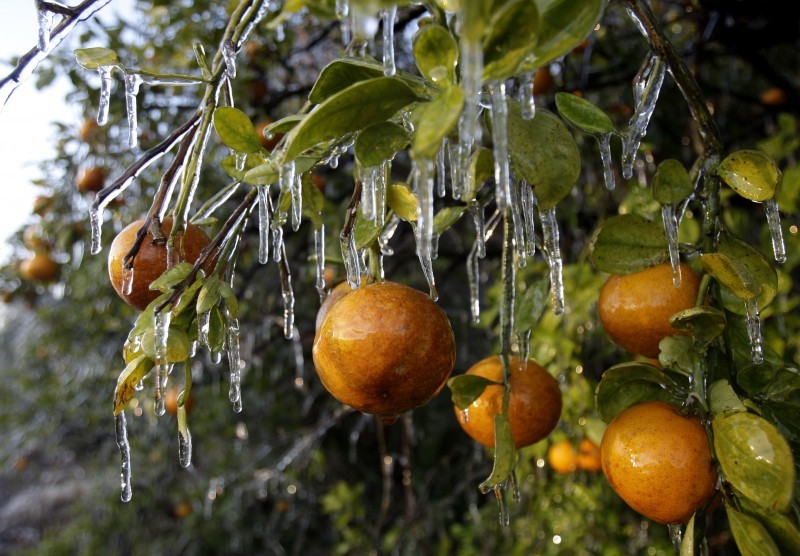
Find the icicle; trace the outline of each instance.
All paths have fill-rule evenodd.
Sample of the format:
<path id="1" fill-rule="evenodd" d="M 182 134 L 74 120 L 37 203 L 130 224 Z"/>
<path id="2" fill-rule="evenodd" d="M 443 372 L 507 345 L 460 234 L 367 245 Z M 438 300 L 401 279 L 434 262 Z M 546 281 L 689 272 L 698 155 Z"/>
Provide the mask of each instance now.
<path id="1" fill-rule="evenodd" d="M 292 184 L 292 188 L 291 192 L 292 198 L 292 227 L 293 231 L 297 231 L 300 227 L 302 216 L 302 178 L 300 174 L 296 174 Z"/>
<path id="2" fill-rule="evenodd" d="M 168 337 L 171 318 L 171 314 L 167 309 L 154 313 L 154 328 L 155 384 L 155 414 L 159 416 L 163 415 L 165 411 L 165 389 L 169 367 L 167 356 Z"/>
<path id="3" fill-rule="evenodd" d="M 611 153 L 611 148 L 610 144 L 612 133 L 607 133 L 598 137 L 598 141 L 601 159 L 603 167 L 605 186 L 608 191 L 615 189 L 615 178 Z"/>
<path id="4" fill-rule="evenodd" d="M 436 190 L 438 198 L 444 197 L 446 193 L 446 154 L 448 150 L 448 140 L 446 136 L 442 141 L 442 143 L 437 153 L 436 162 Z"/>
<path id="5" fill-rule="evenodd" d="M 559 242 L 559 233 L 558 224 L 556 218 L 556 208 L 554 207 L 546 211 L 540 211 L 540 216 L 542 227 L 542 232 L 544 239 L 544 249 L 550 269 L 550 276 L 552 299 L 552 306 L 554 314 L 561 315 L 564 310 L 564 289 L 561 256 Z"/>
<path id="6" fill-rule="evenodd" d="M 536 110 L 535 99 L 533 91 L 534 80 L 535 74 L 535 70 L 525 72 L 520 76 L 519 81 L 520 96 L 519 100 L 521 107 L 521 114 L 524 120 L 534 119 Z"/>
<path id="7" fill-rule="evenodd" d="M 295 367 L 295 386 L 299 389 L 303 389 L 305 384 L 304 371 L 304 360 L 302 343 L 300 337 L 299 331 L 296 326 L 294 328 L 292 338 L 292 344 Z"/>
<path id="8" fill-rule="evenodd" d="M 207 347 L 209 346 L 210 316 L 210 311 L 207 311 L 198 315 L 198 342 L 200 346 Z"/>
<path id="9" fill-rule="evenodd" d="M 478 241 L 477 239 L 467 258 L 467 270 L 470 298 L 470 312 L 473 324 L 477 325 L 480 321 L 480 295 L 479 282 L 480 278 L 479 273 L 480 272 L 479 265 Z"/>
<path id="10" fill-rule="evenodd" d="M 525 231 L 525 251 L 528 257 L 534 257 L 536 249 L 535 230 L 536 199 L 531 186 L 529 186 L 525 180 L 521 180 L 519 185 L 520 201 L 524 223 Z"/>
<path id="11" fill-rule="evenodd" d="M 361 206 L 362 216 L 369 221 L 375 221 L 376 217 L 376 193 L 377 183 L 381 178 L 382 165 L 363 168 L 359 168 L 358 173 L 362 183 L 361 198 Z"/>
<path id="12" fill-rule="evenodd" d="M 383 256 L 392 256 L 394 252 L 389 243 L 397 229 L 401 220 L 399 218 L 395 213 L 393 213 L 388 223 L 383 227 L 383 231 L 378 238 L 381 254 Z"/>
<path id="13" fill-rule="evenodd" d="M 316 279 L 315 286 L 318 292 L 321 302 L 326 297 L 326 283 L 324 274 L 325 268 L 325 228 L 323 223 L 319 228 L 315 228 L 313 233 L 315 260 Z"/>
<path id="14" fill-rule="evenodd" d="M 217 365 L 220 364 L 220 363 L 222 359 L 222 355 L 221 351 L 217 351 L 210 354 L 210 358 L 213 364 Z"/>
<path id="15" fill-rule="evenodd" d="M 93 206 L 90 210 L 91 246 L 90 251 L 93 255 L 99 254 L 102 248 L 101 241 L 101 233 L 103 221 L 103 209 L 98 207 Z"/>
<path id="16" fill-rule="evenodd" d="M 131 149 L 136 148 L 138 144 L 137 96 L 141 82 L 140 75 L 133 73 L 126 73 L 124 77 L 125 85 L 125 92 L 127 112 L 127 117 L 129 132 L 128 144 Z"/>
<path id="17" fill-rule="evenodd" d="M 462 157 L 468 157 L 472 144 L 480 142 L 481 136 L 481 128 L 478 121 L 480 92 L 482 86 L 483 64 L 483 49 L 480 42 L 468 40 L 462 37 L 460 41 L 460 56 L 462 83 L 465 101 L 464 109 L 460 123 L 459 133 L 462 146 L 467 147 L 467 152 L 462 152 Z"/>
<path id="18" fill-rule="evenodd" d="M 633 165 L 641 140 L 645 134 L 648 123 L 654 111 L 666 71 L 666 65 L 657 54 L 651 53 L 648 59 L 638 73 L 634 80 L 634 98 L 635 110 L 630 120 L 622 142 L 622 174 L 625 179 L 630 179 L 633 174 Z"/>
<path id="19" fill-rule="evenodd" d="M 373 40 L 378 29 L 379 21 L 376 13 L 372 11 L 373 6 L 359 2 L 350 5 L 350 28 L 352 35 L 351 41 L 346 51 L 351 55 L 362 57 L 366 56 L 366 48 Z"/>
<path id="20" fill-rule="evenodd" d="M 517 333 L 518 357 L 520 364 L 524 369 L 523 370 L 527 369 L 527 363 L 530 353 L 530 347 L 531 329 Z"/>
<path id="21" fill-rule="evenodd" d="M 486 254 L 485 239 L 486 241 L 486 226 L 483 207 L 477 204 L 470 205 L 468 209 L 473 219 L 476 230 L 476 253 L 478 258 L 484 258 Z"/>
<path id="22" fill-rule="evenodd" d="M 386 196 L 387 180 L 391 173 L 391 161 L 385 161 L 384 164 L 379 167 L 378 174 L 375 184 L 375 194 L 376 216 L 375 221 L 376 225 L 380 227 L 385 224 L 386 206 Z"/>
<path id="23" fill-rule="evenodd" d="M 779 208 L 776 200 L 774 197 L 763 202 L 764 207 L 771 236 L 773 251 L 776 262 L 781 263 L 785 263 L 787 258 L 784 240 L 781 225 Z"/>
<path id="24" fill-rule="evenodd" d="M 510 477 L 510 485 L 511 489 L 512 499 L 517 504 L 521 502 L 521 493 L 519 485 L 518 478 L 516 473 L 516 469 L 512 469 Z"/>
<path id="25" fill-rule="evenodd" d="M 746 323 L 748 335 L 751 345 L 751 349 L 752 359 L 754 363 L 759 364 L 763 362 L 763 348 L 761 331 L 760 314 L 757 301 L 756 299 L 745 300 L 746 318 Z"/>
<path id="26" fill-rule="evenodd" d="M 259 235 L 259 242 L 258 259 L 261 264 L 267 263 L 269 258 L 269 232 L 270 221 L 268 195 L 268 186 L 260 186 L 257 188 L 258 198 L 258 213 Z"/>
<path id="27" fill-rule="evenodd" d="M 511 191 L 511 184 L 508 149 L 507 124 L 507 107 L 506 88 L 504 82 L 495 82 L 488 86 L 491 98 L 492 132 L 494 163 L 494 170 L 496 189 L 496 200 L 498 208 L 502 210 L 510 206 L 512 202 Z"/>
<path id="28" fill-rule="evenodd" d="M 100 66 L 97 68 L 101 81 L 101 85 L 99 97 L 98 110 L 96 121 L 98 125 L 103 126 L 107 123 L 108 119 L 111 92 L 113 84 L 112 73 L 113 66 Z"/>
<path id="29" fill-rule="evenodd" d="M 291 279 L 291 275 L 289 270 L 288 261 L 286 261 L 281 274 L 281 288 L 284 307 L 284 336 L 287 340 L 293 338 L 295 328 L 294 323 L 294 309 L 295 299 L 292 287 Z"/>
<path id="30" fill-rule="evenodd" d="M 394 76 L 396 72 L 394 42 L 394 25 L 397 9 L 396 4 L 381 10 L 383 33 L 383 59 L 384 75 L 389 77 Z"/>
<path id="31" fill-rule="evenodd" d="M 448 152 L 450 169 L 451 183 L 451 190 L 452 198 L 456 200 L 460 200 L 464 192 L 464 184 L 465 176 L 463 172 L 465 168 L 461 161 L 462 153 L 462 147 L 460 142 L 453 142 L 448 145 Z"/>
<path id="32" fill-rule="evenodd" d="M 662 206 L 662 218 L 667 239 L 671 264 L 673 273 L 673 283 L 677 289 L 680 287 L 682 281 L 678 240 L 678 222 L 675 204 L 666 204 Z"/>
<path id="33" fill-rule="evenodd" d="M 292 203 L 291 212 L 292 210 L 292 224 L 294 227 L 295 214 L 302 208 L 301 201 L 296 202 L 295 183 L 295 165 L 294 161 L 290 161 L 281 166 L 279 170 L 279 183 L 280 191 L 282 195 L 290 194 Z M 276 215 L 276 220 L 283 220 L 282 215 Z M 299 216 L 297 218 L 299 222 Z"/>
<path id="34" fill-rule="evenodd" d="M 418 185 L 418 219 L 415 224 L 416 251 L 424 274 L 429 287 L 431 298 L 437 301 L 438 297 L 432 265 L 432 245 L 434 232 L 433 228 L 434 210 L 434 166 L 432 160 L 425 159 L 414 162 L 414 170 L 416 181 Z"/>
<path id="35" fill-rule="evenodd" d="M 511 185 L 509 201 L 511 206 L 513 229 L 513 238 L 514 248 L 517 260 L 517 264 L 519 268 L 524 268 L 527 263 L 527 246 L 525 232 L 525 220 L 522 213 L 520 196 L 522 195 L 521 187 L 530 190 L 531 188 L 527 186 L 527 182 L 523 182 Z"/>
<path id="36" fill-rule="evenodd" d="M 335 0 L 335 14 L 338 19 L 343 19 L 347 17 L 349 13 L 349 0 Z"/>
<path id="37" fill-rule="evenodd" d="M 121 500 L 128 503 L 132 497 L 131 474 L 131 462 L 130 447 L 127 434 L 127 426 L 125 413 L 122 410 L 115 418 L 115 428 L 117 445 L 120 451 L 121 459 L 121 474 L 120 472 Z"/>
<path id="38" fill-rule="evenodd" d="M 235 153 L 235 166 L 236 170 L 240 172 L 244 171 L 247 159 L 247 153 Z"/>
<path id="39" fill-rule="evenodd" d="M 499 522 L 501 526 L 506 527 L 510 526 L 510 519 L 506 496 L 506 485 L 505 484 L 487 488 L 482 488 L 480 489 L 483 494 L 487 494 L 489 491 L 493 492 L 498 503 L 499 517 Z"/>
<path id="40" fill-rule="evenodd" d="M 348 46 L 351 40 L 351 34 L 349 12 L 349 0 L 336 0 L 335 9 L 336 18 L 340 21 L 340 30 L 342 37 L 342 41 L 345 46 Z"/>
<path id="41" fill-rule="evenodd" d="M 182 468 L 187 468 L 191 465 L 192 457 L 192 441 L 190 432 L 187 425 L 182 432 L 179 428 L 178 440 L 179 438 L 179 463 Z"/>
<path id="42" fill-rule="evenodd" d="M 236 60 L 236 52 L 232 41 L 229 39 L 223 42 L 222 49 L 222 55 L 225 65 L 225 74 L 229 80 L 235 79 L 237 71 Z"/>
<path id="43" fill-rule="evenodd" d="M 132 291 L 133 282 L 134 276 L 134 271 L 133 267 L 128 267 L 122 264 L 122 291 L 124 295 L 130 295 Z"/>
<path id="44" fill-rule="evenodd" d="M 273 256 L 276 262 L 281 262 L 282 258 L 283 238 L 283 231 L 282 227 L 273 220 L 271 225 L 273 249 Z"/>
<path id="45" fill-rule="evenodd" d="M 329 167 L 332 169 L 336 169 L 338 168 L 339 160 L 339 155 L 337 154 L 333 154 L 330 158 L 328 162 Z"/>
<path id="46" fill-rule="evenodd" d="M 682 527 L 680 523 L 668 524 L 668 529 L 673 546 L 675 549 L 675 553 L 678 554 L 682 551 L 680 550 L 682 543 Z"/>
<path id="47" fill-rule="evenodd" d="M 229 396 L 229 401 L 236 405 L 241 399 L 241 360 L 240 356 L 239 323 L 237 318 L 228 318 L 227 343 L 227 353 L 229 364 L 230 375 Z"/>
<path id="48" fill-rule="evenodd" d="M 340 237 L 340 243 L 344 265 L 349 286 L 353 289 L 359 288 L 361 283 L 361 278 L 354 234 L 352 231 L 344 237 Z"/>
<path id="49" fill-rule="evenodd" d="M 50 43 L 50 35 L 53 25 L 54 13 L 45 6 L 37 6 L 38 32 L 38 49 L 44 53 L 48 50 Z"/>

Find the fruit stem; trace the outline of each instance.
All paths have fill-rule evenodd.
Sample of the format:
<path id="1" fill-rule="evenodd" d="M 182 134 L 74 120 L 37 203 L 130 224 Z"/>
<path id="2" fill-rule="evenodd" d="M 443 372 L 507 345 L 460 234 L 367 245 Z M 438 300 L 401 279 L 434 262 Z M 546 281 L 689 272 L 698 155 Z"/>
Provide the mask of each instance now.
<path id="1" fill-rule="evenodd" d="M 501 269 L 502 295 L 500 310 L 500 347 L 503 372 L 503 384 L 505 388 L 503 400 L 503 414 L 508 415 L 510 364 L 511 347 L 512 342 L 515 289 L 515 276 L 513 235 L 511 222 L 512 218 L 511 209 L 506 207 L 503 212 L 503 240 Z"/>
<path id="2" fill-rule="evenodd" d="M 698 307 L 705 305 L 706 296 L 707 296 L 709 287 L 711 283 L 712 277 L 710 274 L 704 274 L 701 279 L 695 303 L 695 306 Z"/>

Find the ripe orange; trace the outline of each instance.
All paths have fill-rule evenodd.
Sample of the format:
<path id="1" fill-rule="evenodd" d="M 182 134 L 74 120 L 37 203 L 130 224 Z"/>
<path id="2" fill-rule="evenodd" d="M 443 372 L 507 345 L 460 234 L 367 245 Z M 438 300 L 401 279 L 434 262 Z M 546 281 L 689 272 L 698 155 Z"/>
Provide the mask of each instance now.
<path id="1" fill-rule="evenodd" d="M 362 412 L 376 415 L 385 422 L 391 423 L 401 414 L 426 403 L 442 390 L 453 369 L 456 355 L 454 335 L 447 316 L 429 296 L 413 288 L 393 282 L 367 284 L 346 295 L 336 302 L 323 320 L 314 340 L 313 357 L 316 370 L 325 388 L 338 400 Z"/>
<path id="2" fill-rule="evenodd" d="M 787 104 L 788 99 L 785 91 L 779 87 L 771 87 L 761 92 L 759 99 L 761 103 L 767 106 L 782 106 Z"/>
<path id="3" fill-rule="evenodd" d="M 165 406 L 165 410 L 172 415 L 176 417 L 178 410 L 178 397 L 183 390 L 175 385 L 167 390 L 164 400 Z M 191 393 L 185 402 L 184 406 L 187 413 L 190 413 L 194 405 L 195 397 L 193 393 Z"/>
<path id="4" fill-rule="evenodd" d="M 559 474 L 567 474 L 573 472 L 577 469 L 578 456 L 572 443 L 568 440 L 564 440 L 551 445 L 548 451 L 548 461 L 551 467 Z"/>
<path id="5" fill-rule="evenodd" d="M 33 251 L 40 251 L 45 250 L 50 246 L 50 242 L 46 238 L 44 233 L 40 226 L 33 224 L 27 226 L 23 232 L 23 244 L 29 249 Z"/>
<path id="6" fill-rule="evenodd" d="M 510 394 L 508 414 L 515 446 L 520 447 L 530 445 L 548 436 L 556 426 L 560 417 L 562 406 L 562 396 L 558 383 L 554 377 L 535 362 L 530 359 L 524 371 L 517 357 L 510 357 Z M 495 444 L 494 417 L 502 412 L 504 389 L 503 385 L 489 385 L 477 399 L 467 408 L 466 413 L 455 406 L 455 412 L 459 422 L 468 435 L 485 446 L 493 448 Z M 500 355 L 485 358 L 468 369 L 467 374 L 477 375 L 496 382 L 502 382 L 503 369 Z"/>
<path id="7" fill-rule="evenodd" d="M 533 93 L 536 95 L 545 94 L 551 91 L 554 85 L 554 78 L 548 66 L 542 66 L 536 70 L 534 74 Z"/>
<path id="8" fill-rule="evenodd" d="M 103 189 L 106 177 L 106 172 L 103 168 L 96 166 L 90 166 L 80 170 L 75 179 L 76 186 L 81 193 L 86 193 L 91 192 L 96 193 Z"/>
<path id="9" fill-rule="evenodd" d="M 20 273 L 22 277 L 29 281 L 48 282 L 54 280 L 58 275 L 61 266 L 46 252 L 36 252 L 34 255 L 22 261 L 20 265 Z"/>
<path id="10" fill-rule="evenodd" d="M 87 117 L 83 121 L 80 126 L 78 130 L 78 136 L 82 141 L 87 142 L 91 139 L 99 128 L 100 127 L 97 123 L 96 119 Z"/>
<path id="11" fill-rule="evenodd" d="M 681 263 L 682 283 L 680 289 L 674 286 L 672 280 L 672 269 L 670 263 L 662 263 L 647 269 L 626 275 L 611 275 L 602 287 L 598 301 L 598 311 L 600 320 L 604 328 L 613 341 L 630 352 L 657 359 L 659 352 L 659 343 L 664 337 L 682 333 L 672 328 L 669 323 L 669 318 L 676 313 L 694 306 L 700 282 L 698 274 L 688 265 Z"/>
<path id="12" fill-rule="evenodd" d="M 316 317 L 315 330 L 319 330 L 325 318 L 336 303 L 345 296 L 353 291 L 346 280 L 334 287 L 322 303 Z"/>
<path id="13" fill-rule="evenodd" d="M 133 280 L 129 294 L 123 291 L 123 281 L 122 262 L 134 243 L 138 231 L 144 222 L 144 218 L 127 225 L 114 239 L 110 248 L 108 262 L 108 271 L 111 282 L 118 295 L 131 306 L 144 310 L 150 302 L 160 295 L 159 291 L 150 290 L 148 286 L 166 270 L 167 258 L 166 244 L 154 244 L 149 229 L 134 260 L 133 269 Z M 203 230 L 188 222 L 183 240 L 184 260 L 193 264 L 199 257 L 203 248 L 209 245 L 210 240 Z M 172 217 L 167 217 L 162 222 L 162 229 L 167 237 L 172 229 Z"/>
<path id="14" fill-rule="evenodd" d="M 190 503 L 186 502 L 182 502 L 175 506 L 173 511 L 175 517 L 179 519 L 183 519 L 189 516 L 192 512 L 192 507 Z"/>
<path id="15" fill-rule="evenodd" d="M 601 470 L 601 451 L 599 446 L 591 440 L 587 438 L 583 438 L 578 445 L 577 462 L 577 467 L 582 470 L 594 472 Z"/>
<path id="16" fill-rule="evenodd" d="M 268 118 L 263 120 L 256 125 L 256 130 L 264 148 L 271 152 L 282 138 L 284 134 L 282 133 L 274 133 L 269 139 L 263 134 L 266 127 L 273 123 L 272 119 Z"/>
<path id="17" fill-rule="evenodd" d="M 649 401 L 629 407 L 614 418 L 605 431 L 601 445 L 602 469 L 610 485 L 627 504 L 646 517 L 661 524 L 686 523 L 696 510 L 703 507 L 716 491 L 717 471 L 713 461 L 707 434 L 699 419 L 682 415 L 678 407 L 659 401 Z"/>

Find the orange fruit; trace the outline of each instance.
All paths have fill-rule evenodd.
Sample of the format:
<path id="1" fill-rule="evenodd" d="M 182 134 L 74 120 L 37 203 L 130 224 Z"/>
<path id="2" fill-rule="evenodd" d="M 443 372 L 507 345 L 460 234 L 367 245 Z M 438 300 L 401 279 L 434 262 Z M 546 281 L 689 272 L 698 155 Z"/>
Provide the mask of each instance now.
<path id="1" fill-rule="evenodd" d="M 660 401 L 649 401 L 629 407 L 616 416 L 606 429 L 601 444 L 602 469 L 610 485 L 629 506 L 649 519 L 662 524 L 686 523 L 695 511 L 703 507 L 716 492 L 717 474 L 706 431 L 698 418 L 683 416 L 679 407 Z"/>
<path id="2" fill-rule="evenodd" d="M 545 94 L 552 90 L 554 83 L 554 79 L 548 66 L 543 66 L 535 70 L 534 74 L 533 91 L 534 95 Z"/>
<path id="3" fill-rule="evenodd" d="M 601 470 L 601 453 L 600 446 L 588 438 L 583 438 L 578 445 L 577 462 L 578 469 L 595 472 Z"/>
<path id="4" fill-rule="evenodd" d="M 183 390 L 175 385 L 167 390 L 164 400 L 165 406 L 165 410 L 172 415 L 176 416 L 178 412 L 178 397 Z M 191 393 L 185 402 L 184 407 L 188 415 L 190 413 L 194 405 L 195 397 L 193 393 Z"/>
<path id="5" fill-rule="evenodd" d="M 569 440 L 565 440 L 552 444 L 548 450 L 548 461 L 550 465 L 557 473 L 566 474 L 573 472 L 577 469 L 577 454 L 574 447 Z"/>
<path id="6" fill-rule="evenodd" d="M 182 502 L 175 506 L 173 511 L 175 517 L 179 519 L 183 519 L 189 516 L 192 512 L 192 507 L 190 503 L 186 502 Z"/>
<path id="7" fill-rule="evenodd" d="M 23 244 L 29 249 L 33 251 L 40 251 L 45 250 L 50 246 L 50 242 L 47 240 L 43 231 L 39 226 L 33 224 L 26 227 L 23 232 Z"/>
<path id="8" fill-rule="evenodd" d="M 30 281 L 47 282 L 54 280 L 58 275 L 61 266 L 46 252 L 36 252 L 34 255 L 22 261 L 20 265 L 20 272 L 23 278 Z"/>
<path id="9" fill-rule="evenodd" d="M 118 295 L 130 305 L 141 310 L 160 295 L 159 291 L 149 289 L 150 284 L 166 270 L 167 260 L 167 244 L 155 244 L 149 229 L 134 260 L 132 282 L 129 293 L 123 292 L 123 281 L 122 262 L 134 243 L 137 233 L 145 220 L 139 219 L 126 226 L 114 239 L 110 248 L 108 262 L 108 271 L 111 282 Z M 202 249 L 209 245 L 210 240 L 204 231 L 195 225 L 188 223 L 183 238 L 184 261 L 194 263 L 200 256 Z M 163 235 L 168 236 L 172 228 L 172 217 L 167 217 L 162 222 Z M 210 258 L 206 271 L 214 266 Z"/>
<path id="10" fill-rule="evenodd" d="M 50 196 L 46 195 L 39 195 L 34 198 L 32 210 L 32 213 L 40 216 L 44 216 L 52 207 L 54 203 L 54 199 Z"/>
<path id="11" fill-rule="evenodd" d="M 771 87 L 762 92 L 759 97 L 761 103 L 767 106 L 782 106 L 787 104 L 787 96 L 785 91 L 779 87 Z"/>
<path id="12" fill-rule="evenodd" d="M 334 304 L 322 322 L 314 340 L 313 357 L 316 370 L 323 385 L 336 399 L 364 413 L 374 414 L 387 423 L 393 422 L 400 414 L 425 404 L 442 390 L 454 367 L 456 354 L 454 335 L 447 316 L 427 294 L 399 283 L 385 282 L 366 285 L 345 295 Z"/>
<path id="13" fill-rule="evenodd" d="M 319 330 L 325 318 L 336 303 L 345 296 L 353 291 L 346 280 L 334 287 L 322 303 L 316 317 L 315 330 Z M 362 283 L 365 283 L 365 278 L 362 277 Z"/>
<path id="14" fill-rule="evenodd" d="M 264 148 L 269 151 L 272 151 L 285 134 L 282 133 L 275 133 L 268 139 L 264 134 L 265 128 L 273 123 L 272 119 L 268 118 L 263 120 L 256 125 L 256 130 Z"/>
<path id="15" fill-rule="evenodd" d="M 556 426 L 560 417 L 562 406 L 562 396 L 558 383 L 554 377 L 534 361 L 530 360 L 524 370 L 517 357 L 510 357 L 510 395 L 508 413 L 514 443 L 518 447 L 530 445 L 548 436 Z M 495 446 L 494 417 L 502 412 L 504 389 L 503 385 L 489 385 L 475 401 L 467 408 L 466 413 L 455 406 L 455 412 L 459 422 L 466 433 L 479 443 L 491 448 Z M 503 370 L 500 355 L 485 358 L 468 369 L 466 374 L 477 375 L 496 382 L 502 382 Z"/>
<path id="16" fill-rule="evenodd" d="M 95 166 L 90 166 L 80 170 L 75 179 L 76 186 L 81 193 L 85 193 L 92 192 L 96 193 L 104 188 L 106 176 L 106 172 L 103 168 Z"/>
<path id="17" fill-rule="evenodd" d="M 78 136 L 82 141 L 87 142 L 92 138 L 100 126 L 97 123 L 96 119 L 87 117 L 83 121 L 80 126 L 78 130 Z"/>
<path id="18" fill-rule="evenodd" d="M 659 354 L 659 343 L 664 337 L 682 333 L 672 328 L 668 319 L 675 313 L 695 306 L 700 280 L 698 274 L 688 265 L 681 263 L 682 285 L 677 289 L 672 282 L 672 269 L 670 263 L 662 263 L 641 271 L 625 275 L 611 275 L 602 287 L 598 301 L 598 314 L 603 327 L 614 342 L 630 352 L 652 358 L 657 358 Z"/>

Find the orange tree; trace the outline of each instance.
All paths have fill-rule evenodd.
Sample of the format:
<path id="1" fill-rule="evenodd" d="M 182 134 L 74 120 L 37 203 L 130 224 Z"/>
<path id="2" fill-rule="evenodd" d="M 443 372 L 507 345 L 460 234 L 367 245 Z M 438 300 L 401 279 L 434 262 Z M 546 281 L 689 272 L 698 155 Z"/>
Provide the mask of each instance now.
<path id="1" fill-rule="evenodd" d="M 797 227 L 781 225 L 779 213 L 797 214 L 797 88 L 791 73 L 798 40 L 796 7 L 774 13 L 762 4 L 583 0 L 571 2 L 536 0 L 393 2 L 379 0 L 182 2 L 138 2 L 140 19 L 106 27 L 85 20 L 108 2 L 88 0 L 72 7 L 41 2 L 42 39 L 0 83 L 0 100 L 13 110 L 13 87 L 33 71 L 42 84 L 61 72 L 73 79 L 70 98 L 101 125 L 90 132 L 60 124 L 57 159 L 43 163 L 42 197 L 31 217 L 62 267 L 56 284 L 28 280 L 13 261 L 2 270 L 4 297 L 24 301 L 41 316 L 38 336 L 16 347 L 2 419 L 17 432 L 3 455 L 13 473 L 31 474 L 68 449 L 79 454 L 82 469 L 121 470 L 121 476 L 74 503 L 86 511 L 33 542 L 33 550 L 116 548 L 129 552 L 160 550 L 180 538 L 187 553 L 281 553 L 330 549 L 343 553 L 381 552 L 658 553 L 670 545 L 665 529 L 633 513 L 595 472 L 554 473 L 547 465 L 548 446 L 564 441 L 601 443 L 606 423 L 640 402 L 663 401 L 703 423 L 719 480 L 714 500 L 685 523 L 669 523 L 672 545 L 683 551 L 798 551 L 795 458 L 798 438 L 796 289 Z M 341 279 L 355 289 L 363 282 L 401 281 L 429 294 L 448 316 L 455 340 L 456 365 L 448 391 L 388 426 L 333 399 L 312 371 L 311 346 L 319 303 Z M 699 278 L 693 305 L 639 309 L 660 316 L 658 350 L 627 354 L 598 318 L 600 290 L 609 274 L 631 280 L 666 262 L 668 288 L 688 288 L 690 271 Z M 107 238 L 141 217 L 140 238 L 169 218 L 166 272 L 149 285 L 159 295 L 140 313 L 115 298 L 105 276 Z M 561 420 L 551 438 L 517 450 L 508 417 L 510 358 L 532 359 L 558 379 L 564 399 Z M 451 403 L 466 411 L 494 381 L 504 386 L 492 447 L 487 450 L 460 435 Z M 74 187 L 74 176 L 89 165 L 107 168 L 105 186 L 92 198 Z M 185 261 L 184 232 L 190 224 L 205 228 L 212 241 L 193 264 Z M 504 371 L 499 382 L 464 374 L 467 368 L 497 353 Z M 180 384 L 176 415 L 162 417 L 169 382 Z M 130 281 L 140 244 L 122 258 L 119 275 Z M 78 37 L 73 56 L 54 48 L 74 26 Z M 497 526 L 497 508 L 478 502 L 478 487 L 498 499 L 502 526 Z M 555 81 L 546 91 L 533 88 L 539 70 Z M 117 442 L 109 442 L 108 408 L 112 400 Z M 17 260 L 27 257 L 22 230 L 14 240 Z M 649 319 L 627 317 L 617 326 L 642 328 Z M 124 504 L 106 499 L 120 482 Z M 651 279 L 633 291 L 656 291 Z M 191 420 L 184 404 L 195 399 Z M 376 347 L 391 354 L 392 341 Z"/>

